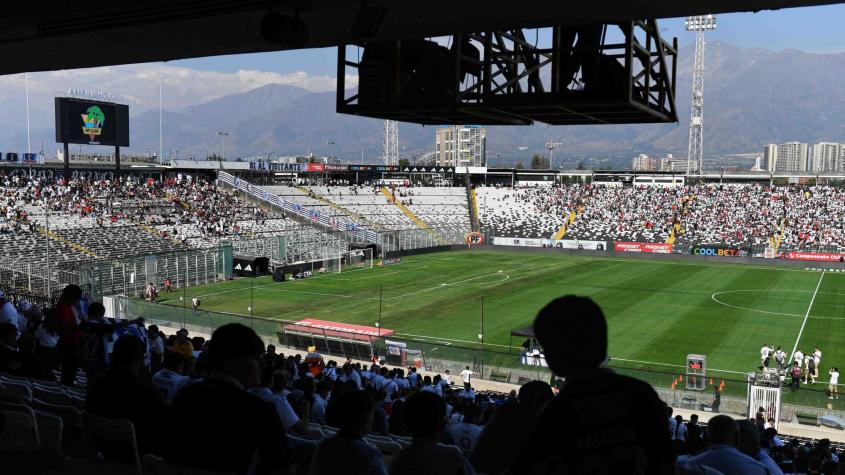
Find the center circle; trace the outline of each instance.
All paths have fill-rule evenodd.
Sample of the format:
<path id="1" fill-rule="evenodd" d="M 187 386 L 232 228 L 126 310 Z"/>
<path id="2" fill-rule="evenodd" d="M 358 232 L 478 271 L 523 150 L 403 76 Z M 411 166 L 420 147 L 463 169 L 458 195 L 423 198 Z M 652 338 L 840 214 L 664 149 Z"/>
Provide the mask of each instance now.
<path id="1" fill-rule="evenodd" d="M 834 292 L 815 292 L 811 290 L 793 290 L 771 289 L 739 289 L 717 292 L 712 294 L 711 299 L 718 304 L 734 309 L 752 312 L 785 317 L 804 318 L 808 307 L 814 294 L 821 295 L 837 295 L 841 296 L 845 294 Z M 802 313 L 783 311 L 769 310 L 761 308 L 755 308 L 754 303 L 742 303 L 741 295 L 754 294 L 769 294 L 767 293 L 782 294 L 802 294 L 808 297 L 802 302 L 803 306 Z M 845 317 L 835 317 L 815 315 L 811 314 L 806 318 L 836 320 L 845 320 Z M 740 296 L 739 300 L 730 296 Z M 798 304 L 797 302 L 781 302 L 786 303 Z M 775 301 L 784 299 L 773 298 Z"/>

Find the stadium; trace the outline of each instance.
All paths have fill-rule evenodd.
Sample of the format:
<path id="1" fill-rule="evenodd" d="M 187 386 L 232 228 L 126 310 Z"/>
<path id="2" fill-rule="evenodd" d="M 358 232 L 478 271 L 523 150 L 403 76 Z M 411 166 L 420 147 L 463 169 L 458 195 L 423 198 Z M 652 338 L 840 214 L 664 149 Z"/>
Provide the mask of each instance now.
<path id="1" fill-rule="evenodd" d="M 427 9 L 362 2 L 351 32 L 304 14 L 262 13 L 258 36 L 224 38 L 201 53 L 169 43 L 166 54 L 130 39 L 145 26 L 199 41 L 217 14 L 238 22 L 248 9 L 234 1 L 224 9 L 176 1 L 208 23 L 192 23 L 175 10 L 145 19 L 123 19 L 112 40 L 125 39 L 127 60 L 110 44 L 95 62 L 24 37 L 10 42 L 37 55 L 5 66 L 0 75 L 222 54 L 338 46 L 337 113 L 385 120 L 383 164 L 355 160 L 232 160 L 153 160 L 125 153 L 137 136 L 129 106 L 110 94 L 73 89 L 54 98 L 58 160 L 11 152 L 0 155 L 0 448 L 2 473 L 132 473 L 151 474 L 272 473 L 485 474 L 550 473 L 833 474 L 845 471 L 845 407 L 839 398 L 839 364 L 845 364 L 845 176 L 837 170 L 707 170 L 700 154 L 700 121 L 691 120 L 690 155 L 679 169 L 638 171 L 553 167 L 551 139 L 548 166 L 522 169 L 473 163 L 399 162 L 395 120 L 425 125 L 652 124 L 679 122 L 674 100 L 677 44 L 662 37 L 656 21 L 623 4 L 612 21 L 593 7 L 577 25 L 551 26 L 556 43 L 545 50 L 525 39 L 529 26 L 550 21 L 527 13 L 510 31 L 489 18 L 444 24 L 424 15 L 421 27 L 410 19 Z M 692 2 L 685 8 L 653 2 L 657 18 L 687 17 L 690 32 L 716 27 L 711 14 L 760 9 L 759 2 Z M 71 145 L 112 148 L 106 161 L 73 156 Z M 582 87 L 553 86 L 565 67 Z M 596 39 L 594 71 L 580 42 Z M 54 33 L 77 45 L 83 33 L 58 30 Z M 430 35 L 449 36 L 448 47 L 427 39 Z M 322 14 L 334 13 L 337 2 L 324 2 Z M 220 130 L 224 158 L 228 133 Z M 693 115 L 702 113 L 693 93 Z M 174 31 L 174 18 L 189 24 Z"/>

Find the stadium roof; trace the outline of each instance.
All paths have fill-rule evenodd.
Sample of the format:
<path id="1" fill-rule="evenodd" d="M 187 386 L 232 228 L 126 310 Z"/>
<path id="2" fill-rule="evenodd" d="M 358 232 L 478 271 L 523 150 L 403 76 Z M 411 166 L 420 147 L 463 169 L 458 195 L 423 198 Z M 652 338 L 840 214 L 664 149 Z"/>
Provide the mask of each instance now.
<path id="1" fill-rule="evenodd" d="M 54 2 L 45 0 L 29 0 L 25 2 L 3 2 L 0 11 L 0 74 L 52 70 L 180 59 L 194 57 L 333 46 L 371 40 L 392 40 L 521 27 L 542 27 L 563 24 L 607 23 L 654 18 L 664 18 L 713 13 L 738 12 L 840 3 L 833 0 L 604 0 L 589 2 L 569 2 L 542 0 L 523 0 L 518 4 L 504 0 L 429 0 L 422 2 L 323 0 L 272 1 L 244 0 L 143 0 Z"/>

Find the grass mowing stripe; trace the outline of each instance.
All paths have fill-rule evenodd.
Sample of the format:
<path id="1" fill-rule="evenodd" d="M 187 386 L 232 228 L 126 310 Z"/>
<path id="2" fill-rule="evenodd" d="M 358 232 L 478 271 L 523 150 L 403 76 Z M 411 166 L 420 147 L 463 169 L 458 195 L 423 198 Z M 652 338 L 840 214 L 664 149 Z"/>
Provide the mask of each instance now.
<path id="1" fill-rule="evenodd" d="M 821 275 L 812 297 L 797 337 L 791 353 L 790 354 L 790 359 L 794 355 L 797 348 L 802 335 L 809 316 L 811 310 L 814 303 L 823 279 L 825 274 L 824 270 Z"/>

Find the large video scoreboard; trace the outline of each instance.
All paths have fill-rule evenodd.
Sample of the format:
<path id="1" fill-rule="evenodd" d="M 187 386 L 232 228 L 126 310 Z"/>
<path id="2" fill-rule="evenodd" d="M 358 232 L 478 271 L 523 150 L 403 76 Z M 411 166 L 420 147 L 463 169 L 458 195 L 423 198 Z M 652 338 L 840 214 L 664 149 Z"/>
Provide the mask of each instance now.
<path id="1" fill-rule="evenodd" d="M 65 143 L 129 147 L 129 120 L 128 105 L 66 97 L 55 97 L 56 139 L 57 143 Z"/>

